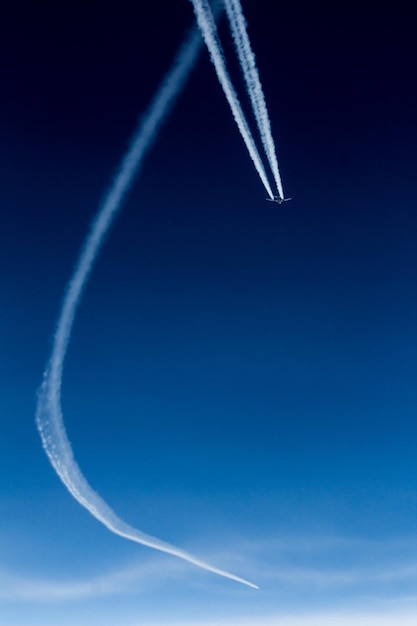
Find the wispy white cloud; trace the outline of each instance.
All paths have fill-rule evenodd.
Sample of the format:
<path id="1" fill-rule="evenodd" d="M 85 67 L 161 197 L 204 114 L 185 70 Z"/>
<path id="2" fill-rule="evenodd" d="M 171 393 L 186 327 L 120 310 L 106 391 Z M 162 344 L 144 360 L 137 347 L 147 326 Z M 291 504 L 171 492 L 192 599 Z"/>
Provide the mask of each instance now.
<path id="1" fill-rule="evenodd" d="M 61 392 L 64 363 L 75 317 L 85 288 L 102 245 L 138 173 L 149 150 L 153 144 L 164 121 L 184 86 L 196 60 L 200 45 L 200 38 L 197 32 L 192 32 L 181 47 L 170 70 L 165 77 L 140 122 L 129 147 L 122 159 L 116 174 L 102 201 L 86 237 L 72 276 L 68 283 L 57 325 L 50 357 L 38 395 L 36 422 L 44 450 L 57 474 L 69 492 L 79 504 L 113 533 L 131 541 L 177 557 L 213 573 L 257 589 L 254 583 L 212 565 L 178 547 L 146 533 L 122 520 L 103 498 L 91 486 L 75 459 L 72 447 L 65 428 L 61 404 Z M 217 29 L 209 4 L 207 6 L 212 22 L 212 29 Z"/>
<path id="2" fill-rule="evenodd" d="M 140 626 L 352 626 L 353 623 L 356 626 L 415 626 L 416 622 L 417 612 L 411 613 L 394 613 L 390 614 L 382 613 L 356 613 L 342 614 L 334 613 L 316 614 L 288 615 L 276 614 L 268 617 L 252 618 L 228 618 L 223 620 L 205 621 L 195 620 L 188 622 L 181 621 L 181 622 L 166 621 L 162 622 L 140 622 Z M 139 626 L 139 622 L 132 622 L 128 626 Z"/>
<path id="3" fill-rule="evenodd" d="M 417 565 L 411 557 L 410 542 L 406 539 L 380 542 L 327 536 L 317 537 L 291 537 L 253 542 L 228 542 L 228 553 L 223 550 L 212 553 L 212 557 L 227 566 L 239 566 L 244 572 L 250 572 L 261 581 L 262 597 L 271 595 L 277 587 L 291 587 L 295 594 L 304 589 L 317 590 L 331 598 L 337 589 L 351 590 L 352 596 L 366 598 L 370 601 L 387 601 L 409 606 L 415 603 L 412 586 L 417 583 Z M 159 589 L 172 581 L 178 582 L 180 576 L 185 585 L 198 585 L 201 591 L 206 584 L 213 591 L 213 581 L 203 577 L 196 578 L 195 571 L 184 562 L 160 555 L 86 579 L 64 580 L 25 577 L 0 567 L 0 601 L 17 601 L 56 602 L 120 594 L 138 594 Z M 370 552 L 380 555 L 379 560 L 367 558 Z M 387 554 L 403 554 L 387 558 Z M 341 550 L 344 558 L 339 558 Z M 346 553 L 350 555 L 346 563 Z M 372 595 L 367 591 L 372 588 Z"/>
<path id="4" fill-rule="evenodd" d="M 417 580 L 417 565 L 409 564 L 404 564 L 399 566 L 387 567 L 385 569 L 373 568 L 329 568 L 323 569 L 319 567 L 314 568 L 310 567 L 275 567 L 271 566 L 263 572 L 265 578 L 273 579 L 290 584 L 297 585 L 313 584 L 322 587 L 330 587 L 362 584 L 367 583 L 390 582 L 415 579 Z"/>
<path id="5" fill-rule="evenodd" d="M 290 534 L 280 533 L 277 535 L 264 536 L 260 542 L 255 539 L 249 540 L 245 540 L 244 547 L 245 551 L 256 553 L 273 551 L 283 553 L 294 553 L 298 552 L 307 553 L 344 550 L 345 549 L 352 551 L 386 553 L 390 551 L 401 551 L 408 552 L 417 548 L 417 537 L 392 537 L 388 539 L 377 539 L 366 537 L 354 537 L 335 534 Z"/>
<path id="6" fill-rule="evenodd" d="M 61 601 L 76 600 L 99 596 L 124 593 L 139 593 L 144 592 L 173 578 L 177 579 L 191 569 L 184 563 L 178 562 L 174 559 L 162 559 L 145 560 L 139 564 L 131 565 L 104 574 L 84 579 L 61 580 L 45 578 L 38 578 L 19 575 L 9 570 L 0 568 L 0 600 L 11 601 L 57 602 Z"/>

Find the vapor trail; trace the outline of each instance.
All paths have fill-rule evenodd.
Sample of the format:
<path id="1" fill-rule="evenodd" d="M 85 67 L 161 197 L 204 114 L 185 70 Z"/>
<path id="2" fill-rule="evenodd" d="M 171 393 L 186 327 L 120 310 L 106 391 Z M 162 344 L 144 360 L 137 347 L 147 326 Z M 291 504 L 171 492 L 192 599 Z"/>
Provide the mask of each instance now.
<path id="1" fill-rule="evenodd" d="M 225 6 L 231 29 L 241 67 L 244 77 L 264 149 L 269 162 L 280 197 L 284 199 L 284 194 L 276 155 L 274 142 L 272 136 L 270 122 L 265 99 L 256 64 L 256 59 L 251 47 L 250 41 L 246 29 L 246 23 L 241 5 L 239 0 L 224 0 Z"/>
<path id="2" fill-rule="evenodd" d="M 122 521 L 88 483 L 77 464 L 65 430 L 61 408 L 61 390 L 63 366 L 74 319 L 85 286 L 102 243 L 143 161 L 145 154 L 151 146 L 164 119 L 184 85 L 196 59 L 201 43 L 201 38 L 196 29 L 180 50 L 174 63 L 141 121 L 125 156 L 91 226 L 72 277 L 69 282 L 58 321 L 51 355 L 38 396 L 36 421 L 45 451 L 57 474 L 74 498 L 111 531 L 127 539 L 173 555 L 209 571 L 252 587 L 258 587 L 244 579 L 205 563 L 187 552 L 140 531 Z"/>
<path id="3" fill-rule="evenodd" d="M 210 54 L 211 59 L 237 125 L 258 173 L 265 188 L 271 199 L 274 197 L 262 162 L 236 93 L 234 89 L 227 71 L 222 48 L 217 32 L 217 27 L 210 6 L 206 0 L 189 0 L 192 2 L 199 27 L 201 31 Z"/>

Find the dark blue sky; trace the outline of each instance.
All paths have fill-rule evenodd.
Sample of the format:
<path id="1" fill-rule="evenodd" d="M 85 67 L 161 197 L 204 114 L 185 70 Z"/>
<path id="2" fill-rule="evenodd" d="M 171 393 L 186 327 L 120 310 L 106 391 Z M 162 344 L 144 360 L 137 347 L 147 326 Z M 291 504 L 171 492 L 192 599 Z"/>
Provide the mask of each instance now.
<path id="1" fill-rule="evenodd" d="M 405 597 L 415 613 L 415 569 L 410 576 L 409 546 L 415 544 L 416 362 L 416 166 L 415 11 L 398 2 L 387 9 L 357 2 L 272 7 L 266 0 L 243 2 L 269 111 L 284 188 L 293 201 L 280 207 L 264 202 L 265 194 L 235 126 L 205 49 L 159 136 L 100 254 L 77 316 L 63 377 L 63 415 L 76 457 L 90 482 L 123 518 L 150 533 L 189 548 L 261 584 L 264 590 L 257 598 L 239 596 L 247 616 L 332 610 L 386 612 L 383 597 L 395 613 Z M 5 10 L 0 28 L 1 96 L 0 264 L 2 269 L 1 346 L 1 507 L 0 576 L 7 625 L 63 623 L 70 592 L 85 624 L 101 624 L 114 613 L 126 625 L 136 618 L 197 624 L 201 615 L 235 626 L 236 589 L 189 568 L 170 574 L 171 561 L 112 536 L 73 502 L 49 466 L 34 425 L 35 396 L 48 356 L 62 295 L 91 220 L 128 143 L 138 116 L 147 106 L 193 19 L 191 4 L 179 1 L 145 5 L 129 2 L 21 3 Z M 96 576 L 132 565 L 144 568 L 144 581 L 159 571 L 150 589 L 119 589 L 113 581 L 106 596 L 94 588 Z M 234 80 L 248 110 L 225 19 L 220 29 Z M 373 571 L 391 571 L 391 586 L 372 576 Z M 337 583 L 347 570 L 356 572 L 355 583 Z M 18 595 L 23 580 L 33 592 L 29 599 Z M 88 601 L 73 590 L 80 575 Z M 51 579 L 63 585 L 55 605 Z M 287 543 L 286 558 L 277 546 Z M 378 540 L 387 547 L 381 557 Z M 166 614 L 159 606 L 166 597 Z"/>

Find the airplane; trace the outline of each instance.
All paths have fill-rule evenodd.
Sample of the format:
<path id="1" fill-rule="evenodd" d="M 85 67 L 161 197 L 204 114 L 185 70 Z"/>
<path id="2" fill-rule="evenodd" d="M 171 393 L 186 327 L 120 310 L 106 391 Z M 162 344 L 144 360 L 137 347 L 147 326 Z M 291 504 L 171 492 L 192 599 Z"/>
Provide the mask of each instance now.
<path id="1" fill-rule="evenodd" d="M 278 195 L 271 198 L 266 198 L 267 201 L 275 202 L 276 203 L 281 204 L 284 202 L 292 200 L 292 198 L 280 198 L 282 197 Z"/>

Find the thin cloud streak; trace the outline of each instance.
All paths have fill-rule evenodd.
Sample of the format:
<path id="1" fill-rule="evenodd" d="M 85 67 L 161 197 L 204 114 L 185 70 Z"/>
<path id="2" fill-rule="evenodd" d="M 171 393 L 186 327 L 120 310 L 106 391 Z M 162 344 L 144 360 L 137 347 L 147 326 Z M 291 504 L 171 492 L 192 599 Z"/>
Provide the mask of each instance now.
<path id="1" fill-rule="evenodd" d="M 54 339 L 52 352 L 38 396 L 36 422 L 46 454 L 59 477 L 73 497 L 112 532 L 129 540 L 172 555 L 211 572 L 257 589 L 253 583 L 202 561 L 185 551 L 126 524 L 91 487 L 75 461 L 71 445 L 65 430 L 61 408 L 61 390 L 64 361 L 76 312 L 83 292 L 102 244 L 137 174 L 145 156 L 155 139 L 161 125 L 183 87 L 195 62 L 201 43 L 201 36 L 195 30 L 182 47 L 171 70 L 168 74 L 140 123 L 129 148 L 93 222 L 66 292 Z"/>
<path id="2" fill-rule="evenodd" d="M 241 554 L 240 566 L 251 571 L 255 571 L 262 581 L 263 597 L 268 597 L 278 589 L 289 588 L 296 589 L 334 592 L 338 590 L 351 588 L 352 597 L 358 598 L 358 587 L 362 598 L 369 598 L 374 606 L 379 602 L 394 604 L 415 603 L 416 599 L 411 589 L 409 595 L 405 596 L 405 590 L 417 582 L 417 567 L 412 559 L 389 563 L 382 554 L 379 562 L 372 566 L 360 565 L 353 567 L 329 567 L 324 565 L 323 560 L 328 564 L 328 546 L 333 545 L 358 545 L 367 557 L 367 544 L 373 543 L 354 539 L 330 538 L 328 543 L 325 537 L 311 541 L 315 548 L 321 543 L 324 549 L 314 556 L 315 565 L 297 566 L 293 564 L 271 564 L 267 559 L 267 544 L 259 543 L 259 556 L 253 554 L 252 558 L 248 558 L 247 544 L 243 542 L 231 543 L 230 550 L 235 557 L 220 549 L 213 552 L 213 557 L 224 562 L 236 563 L 236 555 Z M 62 602 L 92 597 L 115 595 L 134 595 L 162 587 L 170 580 L 179 577 L 194 584 L 195 576 L 184 562 L 174 559 L 150 557 L 145 561 L 116 569 L 105 574 L 88 578 L 62 581 L 25 577 L 0 568 L 0 600 L 13 601 Z M 294 543 L 293 558 L 299 561 L 299 551 Z M 339 558 L 336 548 L 332 558 L 337 562 Z M 399 542 L 393 541 L 391 547 L 397 546 Z M 367 589 L 372 589 L 372 595 L 367 594 Z M 309 539 L 305 538 L 303 545 L 307 545 Z"/>
<path id="3" fill-rule="evenodd" d="M 224 56 L 222 48 L 217 32 L 217 27 L 210 6 L 206 0 L 190 0 L 193 5 L 198 24 L 207 47 L 219 81 L 223 90 L 230 107 L 236 123 L 260 178 L 270 198 L 274 197 L 260 156 L 241 106 L 236 92 L 233 86 L 225 64 Z"/>
<path id="4" fill-rule="evenodd" d="M 241 566 L 255 572 L 263 587 L 269 587 L 275 581 L 294 586 L 314 585 L 318 588 L 338 588 L 358 585 L 377 584 L 384 586 L 398 581 L 411 584 L 417 581 L 417 563 L 410 557 L 414 552 L 414 537 L 402 537 L 379 540 L 331 535 L 301 536 L 282 535 L 257 542 L 253 541 L 244 541 L 239 548 L 235 547 L 235 552 L 242 554 Z M 300 565 L 300 557 L 304 561 Z"/>
<path id="5" fill-rule="evenodd" d="M 206 621 L 199 620 L 175 622 L 170 621 L 158 622 L 140 622 L 140 626 L 352 626 L 353 623 L 356 626 L 415 626 L 417 616 L 417 612 L 394 612 L 390 614 L 373 612 L 371 613 L 350 613 L 343 610 L 343 614 L 333 613 L 294 615 L 283 615 L 279 613 L 271 616 L 258 618 L 254 617 L 249 618 L 243 617 L 232 617 L 224 620 Z M 132 622 L 127 626 L 139 626 L 139 622 Z"/>
<path id="6" fill-rule="evenodd" d="M 269 567 L 262 568 L 265 578 L 277 580 L 290 584 L 297 585 L 313 584 L 319 587 L 329 587 L 352 586 L 367 583 L 377 583 L 412 580 L 417 580 L 417 565 L 412 565 L 406 564 L 396 568 L 386 567 L 385 569 L 373 568 L 358 568 L 336 569 L 326 570 L 322 568 L 296 567 Z"/>
<path id="7" fill-rule="evenodd" d="M 0 600 L 7 602 L 20 602 L 57 603 L 118 594 L 136 594 L 148 591 L 150 587 L 159 586 L 170 579 L 187 574 L 187 566 L 179 561 L 166 559 L 163 561 L 154 559 L 143 561 L 138 564 L 125 567 L 103 575 L 82 579 L 65 580 L 33 578 L 16 574 L 0 567 Z"/>
<path id="8" fill-rule="evenodd" d="M 249 96 L 265 152 L 272 171 L 279 196 L 283 199 L 284 195 L 283 188 L 276 155 L 275 147 L 272 135 L 270 121 L 265 99 L 256 64 L 256 59 L 251 47 L 250 41 L 247 33 L 245 20 L 240 0 L 225 0 L 225 6 L 236 49 Z"/>

